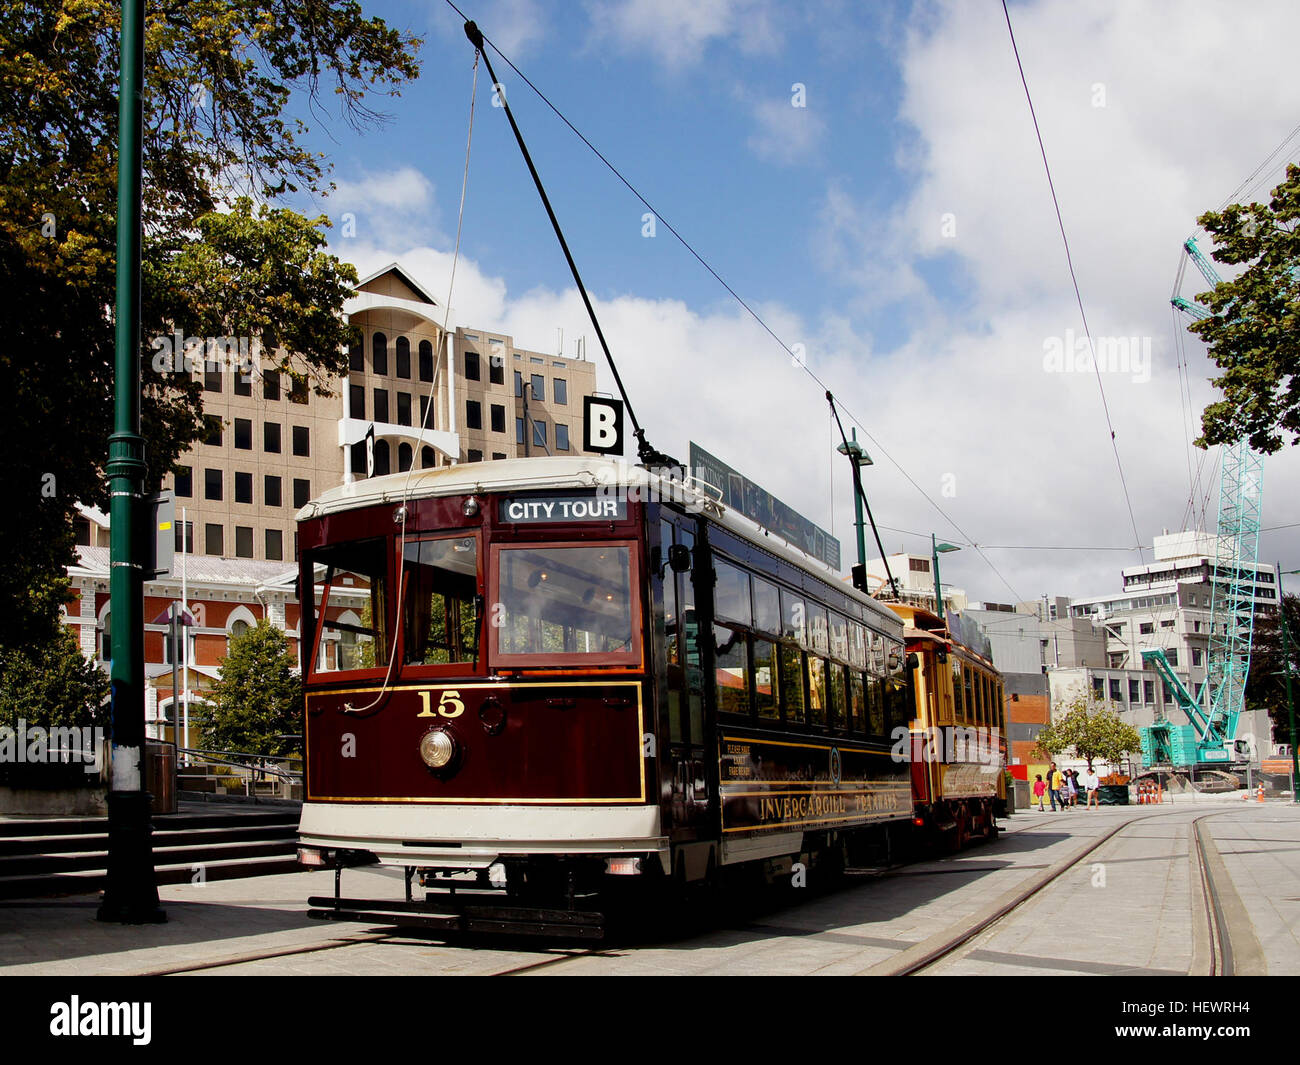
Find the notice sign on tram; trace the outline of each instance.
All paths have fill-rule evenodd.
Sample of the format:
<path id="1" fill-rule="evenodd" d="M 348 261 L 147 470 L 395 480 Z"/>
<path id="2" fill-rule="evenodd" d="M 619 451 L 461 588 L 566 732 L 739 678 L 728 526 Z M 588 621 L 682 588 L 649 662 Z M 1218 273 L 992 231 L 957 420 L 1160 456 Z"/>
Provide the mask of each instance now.
<path id="1" fill-rule="evenodd" d="M 592 521 L 617 521 L 627 518 L 627 498 L 595 493 L 540 497 L 506 498 L 499 501 L 498 517 L 501 522 L 515 524 L 532 524 Z"/>

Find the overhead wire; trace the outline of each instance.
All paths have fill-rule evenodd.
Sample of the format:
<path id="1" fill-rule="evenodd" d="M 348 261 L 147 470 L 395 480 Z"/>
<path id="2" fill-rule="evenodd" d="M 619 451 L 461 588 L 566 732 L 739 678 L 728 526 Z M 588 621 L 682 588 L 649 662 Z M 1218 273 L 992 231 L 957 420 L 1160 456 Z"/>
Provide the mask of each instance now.
<path id="1" fill-rule="evenodd" d="M 1007 27 L 1038 142 L 1049 186 L 1064 247 L 1066 259 L 1080 315 L 1088 342 L 1116 465 L 1125 502 L 1132 527 L 1135 542 L 1140 542 L 1133 508 L 1116 440 L 1116 432 L 1112 421 L 1096 356 L 1096 351 L 1085 311 L 1059 203 L 1047 158 L 1045 147 L 1011 22 L 1006 0 L 1002 1 Z"/>
<path id="2" fill-rule="evenodd" d="M 824 392 L 830 391 L 827 385 L 790 347 L 740 295 L 592 142 L 587 138 L 502 50 L 491 38 L 483 34 L 483 41 L 490 46 L 519 78 L 637 199 L 747 313 Z M 1000 581 L 1015 595 L 1020 596 L 989 558 L 983 555 L 978 544 L 915 480 L 869 430 L 864 421 L 838 398 L 834 404 L 860 429 L 875 448 L 958 534 L 966 539 Z M 444 0 L 460 18 L 469 20 L 453 0 Z"/>

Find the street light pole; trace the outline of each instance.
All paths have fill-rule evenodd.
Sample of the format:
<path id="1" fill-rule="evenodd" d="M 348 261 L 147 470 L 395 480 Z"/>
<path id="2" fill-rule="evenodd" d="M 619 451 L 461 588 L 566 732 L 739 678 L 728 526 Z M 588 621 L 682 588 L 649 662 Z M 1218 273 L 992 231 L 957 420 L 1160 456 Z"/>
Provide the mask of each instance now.
<path id="1" fill-rule="evenodd" d="M 947 543 L 937 543 L 936 537 L 932 533 L 932 563 L 934 570 L 936 612 L 940 619 L 946 621 L 946 617 L 942 603 L 938 558 L 939 554 L 960 550 L 960 548 Z"/>
<path id="2" fill-rule="evenodd" d="M 1279 562 L 1278 567 L 1279 576 L 1278 580 L 1279 608 L 1281 616 L 1282 649 L 1283 655 L 1289 726 L 1289 736 L 1292 760 L 1292 798 L 1293 804 L 1300 801 L 1296 794 L 1298 781 L 1300 781 L 1300 754 L 1297 750 L 1297 728 L 1292 686 L 1291 655 L 1291 644 L 1285 609 L 1285 600 L 1282 585 L 1282 576 L 1300 573 L 1300 570 L 1288 571 L 1281 571 Z"/>
<path id="3" fill-rule="evenodd" d="M 122 0 L 120 51 L 117 218 L 116 223 L 115 419 L 106 469 L 110 494 L 110 565 L 112 751 L 106 888 L 96 919 L 136 924 L 161 922 L 167 919 L 159 904 L 151 846 L 150 796 L 144 789 L 143 773 L 145 745 L 142 533 L 145 448 L 140 429 L 140 373 L 142 122 L 144 31 L 143 0 Z"/>
<path id="4" fill-rule="evenodd" d="M 865 567 L 865 528 L 862 501 L 863 496 L 860 477 L 860 468 L 865 465 L 871 465 L 872 461 L 856 439 L 856 427 L 851 429 L 852 439 L 837 446 L 836 451 L 850 457 L 853 464 L 854 498 L 855 506 L 855 523 L 857 546 L 857 560 L 859 565 Z"/>

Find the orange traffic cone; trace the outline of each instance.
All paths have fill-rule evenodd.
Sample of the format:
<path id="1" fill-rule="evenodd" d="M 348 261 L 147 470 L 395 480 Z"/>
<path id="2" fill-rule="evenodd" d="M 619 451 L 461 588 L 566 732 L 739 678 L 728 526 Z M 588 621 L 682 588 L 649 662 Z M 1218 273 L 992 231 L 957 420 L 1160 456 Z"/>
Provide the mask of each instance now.
<path id="1" fill-rule="evenodd" d="M 1257 789 L 1257 795 L 1256 802 L 1261 803 L 1265 802 L 1264 795 L 1264 785 L 1260 783 Z"/>

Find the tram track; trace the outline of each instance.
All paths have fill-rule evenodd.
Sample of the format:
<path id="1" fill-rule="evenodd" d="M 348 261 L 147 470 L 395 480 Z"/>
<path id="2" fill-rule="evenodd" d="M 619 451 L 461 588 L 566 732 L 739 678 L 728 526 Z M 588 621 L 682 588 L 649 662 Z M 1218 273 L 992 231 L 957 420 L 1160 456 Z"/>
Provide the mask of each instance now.
<path id="1" fill-rule="evenodd" d="M 1234 961 L 1234 938 L 1252 942 L 1250 973 L 1262 972 L 1262 953 L 1204 821 L 1231 811 L 1218 810 L 1197 815 L 1188 822 L 1188 858 L 1194 867 L 1190 870 L 1194 896 L 1193 959 L 1188 975 L 1230 976 L 1239 974 Z M 1187 813 L 1183 810 L 1173 810 L 1147 815 L 1116 826 L 962 921 L 906 949 L 899 955 L 861 971 L 858 975 L 902 976 L 923 974 L 959 952 L 975 938 L 1008 917 L 1128 829 L 1158 819 Z"/>

